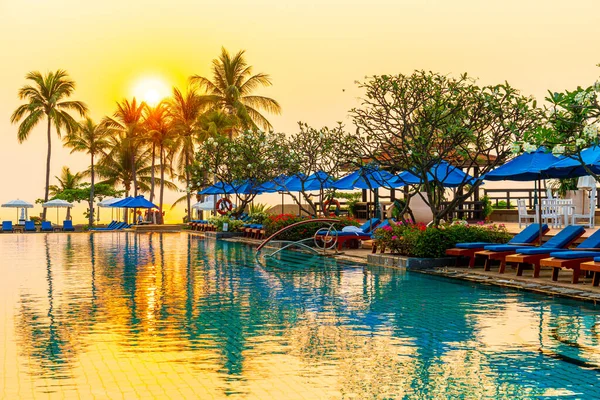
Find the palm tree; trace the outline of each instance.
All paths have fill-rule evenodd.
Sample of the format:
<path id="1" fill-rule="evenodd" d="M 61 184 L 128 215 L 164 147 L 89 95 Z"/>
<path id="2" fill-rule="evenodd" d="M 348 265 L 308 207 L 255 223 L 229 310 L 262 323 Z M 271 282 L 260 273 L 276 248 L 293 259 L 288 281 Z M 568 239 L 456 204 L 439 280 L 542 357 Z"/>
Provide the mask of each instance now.
<path id="1" fill-rule="evenodd" d="M 64 144 L 72 149 L 71 153 L 76 151 L 85 152 L 90 155 L 90 159 L 91 163 L 90 168 L 91 183 L 89 204 L 90 208 L 89 219 L 89 225 L 93 227 L 94 219 L 94 213 L 93 204 L 94 200 L 95 168 L 95 156 L 107 149 L 109 145 L 109 135 L 110 131 L 102 124 L 98 125 L 94 123 L 92 119 L 88 117 L 84 120 L 80 122 L 78 130 L 70 133 L 65 137 Z"/>
<path id="2" fill-rule="evenodd" d="M 77 124 L 68 111 L 74 111 L 83 116 L 87 113 L 87 107 L 83 102 L 65 100 L 72 95 L 75 89 L 75 82 L 69 78 L 68 73 L 62 69 L 55 72 L 49 72 L 44 76 L 38 71 L 29 72 L 25 78 L 33 83 L 23 86 L 18 93 L 19 99 L 28 101 L 16 109 L 11 117 L 11 123 L 15 124 L 23 119 L 18 128 L 18 142 L 22 143 L 26 140 L 33 129 L 45 116 L 47 120 L 47 153 L 44 203 L 48 201 L 50 181 L 51 146 L 51 127 L 53 123 L 59 136 L 63 127 L 68 134 L 77 129 Z M 44 208 L 42 218 L 46 218 L 46 208 Z"/>
<path id="3" fill-rule="evenodd" d="M 68 166 L 63 166 L 60 177 L 56 176 L 55 177 L 58 181 L 60 185 L 49 185 L 49 194 L 53 197 L 55 197 L 66 190 L 77 189 L 80 185 L 84 177 L 84 173 L 78 172 L 73 174 Z M 67 208 L 67 215 L 66 219 L 69 220 L 71 208 Z"/>
<path id="4" fill-rule="evenodd" d="M 167 162 L 167 156 L 172 154 L 172 150 L 174 142 L 174 132 L 172 128 L 173 124 L 169 114 L 168 103 L 162 102 L 155 107 L 147 107 L 145 122 L 147 129 L 146 134 L 147 142 L 151 144 L 152 150 L 151 160 L 152 166 L 150 201 L 153 202 L 155 181 L 154 173 L 155 165 L 155 159 L 156 147 L 159 151 L 160 184 L 159 207 L 159 215 L 162 217 L 164 194 L 165 170 L 165 166 Z"/>
<path id="5" fill-rule="evenodd" d="M 189 222 L 191 215 L 191 200 L 189 188 L 190 188 L 191 178 L 189 167 L 194 158 L 195 144 L 202 141 L 203 137 L 199 135 L 199 129 L 198 120 L 206 106 L 206 104 L 193 88 L 189 88 L 185 94 L 181 92 L 178 88 L 173 88 L 173 95 L 169 102 L 169 108 L 175 135 L 174 149 L 177 155 L 177 163 L 176 168 L 180 179 L 185 181 L 187 195 L 183 198 L 187 203 L 187 217 Z"/>
<path id="6" fill-rule="evenodd" d="M 146 103 L 142 102 L 138 104 L 135 96 L 131 102 L 125 99 L 121 103 L 117 103 L 117 109 L 112 117 L 105 117 L 103 123 L 110 131 L 114 135 L 119 135 L 121 140 L 120 144 L 129 147 L 127 152 L 131 159 L 128 164 L 131 168 L 131 177 L 133 184 L 133 193 L 136 197 L 138 193 L 138 183 L 136 167 L 138 163 L 135 159 L 137 152 L 137 147 L 141 141 L 145 127 L 143 122 L 143 112 L 146 107 Z"/>
<path id="7" fill-rule="evenodd" d="M 247 64 L 244 55 L 245 51 L 241 50 L 232 57 L 226 49 L 222 47 L 222 52 L 219 58 L 213 60 L 212 65 L 213 80 L 197 75 L 190 77 L 191 82 L 206 90 L 207 95 L 202 98 L 217 109 L 224 110 L 230 114 L 234 114 L 240 119 L 243 128 L 253 128 L 257 126 L 267 129 L 273 129 L 270 123 L 258 110 L 264 110 L 278 115 L 282 109 L 276 100 L 267 97 L 250 94 L 260 86 L 271 86 L 271 81 L 269 75 L 262 73 L 252 75 L 252 67 Z"/>

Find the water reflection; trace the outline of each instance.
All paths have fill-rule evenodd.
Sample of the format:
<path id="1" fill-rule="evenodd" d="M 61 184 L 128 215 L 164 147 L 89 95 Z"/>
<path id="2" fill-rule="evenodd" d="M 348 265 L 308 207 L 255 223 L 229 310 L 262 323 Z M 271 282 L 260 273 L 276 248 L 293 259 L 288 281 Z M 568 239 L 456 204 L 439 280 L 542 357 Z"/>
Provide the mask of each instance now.
<path id="1" fill-rule="evenodd" d="M 156 379 L 162 389 L 188 387 L 197 395 L 201 387 L 205 396 L 277 397 L 284 388 L 297 388 L 316 397 L 459 397 L 466 392 L 475 397 L 520 397 L 593 392 L 598 377 L 593 368 L 600 365 L 597 310 L 578 303 L 544 299 L 528 294 L 471 285 L 402 271 L 349 265 L 335 260 L 286 251 L 277 259 L 256 261 L 252 251 L 236 243 L 207 242 L 184 234 L 121 234 L 51 235 L 32 237 L 32 248 L 43 248 L 43 269 L 28 261 L 28 272 L 45 276 L 45 289 L 24 279 L 16 301 L 15 336 L 20 365 L 26 360 L 25 370 L 38 390 L 62 392 L 81 387 L 83 377 L 123 369 L 123 380 L 115 373 L 113 390 L 119 390 L 137 380 Z M 15 242 L 0 240 L 0 253 L 15 251 Z M 168 380 L 162 380 L 166 366 L 174 371 Z M 578 374 L 576 392 L 568 374 Z M 302 395 L 291 391 L 286 398 Z M 124 367 L 125 362 L 137 367 Z"/>

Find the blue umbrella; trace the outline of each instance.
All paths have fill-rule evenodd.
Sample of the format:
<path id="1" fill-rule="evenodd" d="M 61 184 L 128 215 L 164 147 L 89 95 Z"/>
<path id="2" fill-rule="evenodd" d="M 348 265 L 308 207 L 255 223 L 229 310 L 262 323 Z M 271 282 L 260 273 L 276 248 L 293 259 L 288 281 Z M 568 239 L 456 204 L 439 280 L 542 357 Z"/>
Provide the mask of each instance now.
<path id="1" fill-rule="evenodd" d="M 258 187 L 258 191 L 259 190 L 263 193 L 275 193 L 275 192 L 283 190 L 282 186 L 288 178 L 287 176 L 282 174 L 270 181 L 264 183 Z"/>
<path id="2" fill-rule="evenodd" d="M 399 183 L 396 176 L 384 170 L 380 170 L 378 167 L 368 166 L 363 166 L 357 170 L 341 178 L 330 186 L 333 188 L 341 190 L 364 189 L 376 189 L 380 187 L 398 187 Z"/>
<path id="3" fill-rule="evenodd" d="M 576 156 L 564 156 L 559 159 L 557 159 L 555 163 L 543 170 L 543 175 L 554 178 L 568 178 L 589 175 L 582 163 L 595 174 L 600 174 L 600 146 L 593 146 L 580 151 L 581 162 Z"/>
<path id="4" fill-rule="evenodd" d="M 136 197 L 129 197 L 118 202 L 112 204 L 112 207 L 125 208 L 159 208 L 149 201 L 145 199 L 143 195 L 140 195 Z"/>
<path id="5" fill-rule="evenodd" d="M 334 181 L 332 177 L 322 171 L 318 171 L 313 174 L 307 177 L 302 174 L 297 174 L 287 180 L 284 184 L 285 188 L 288 192 L 297 191 L 313 191 L 331 187 Z"/>
<path id="6" fill-rule="evenodd" d="M 451 165 L 443 160 L 431 167 L 427 173 L 427 177 L 429 182 L 438 180 L 443 187 L 457 187 L 467 183 L 473 185 L 477 184 L 482 178 L 475 178 L 467 174 L 457 167 Z M 397 183 L 412 184 L 422 184 L 423 182 L 421 178 L 416 175 L 414 171 L 405 171 L 397 176 Z"/>
<path id="7" fill-rule="evenodd" d="M 508 162 L 483 175 L 483 179 L 493 181 L 507 180 L 518 181 L 533 181 L 545 176 L 544 171 L 561 159 L 548 152 L 543 146 L 532 152 L 526 152 L 514 158 Z"/>

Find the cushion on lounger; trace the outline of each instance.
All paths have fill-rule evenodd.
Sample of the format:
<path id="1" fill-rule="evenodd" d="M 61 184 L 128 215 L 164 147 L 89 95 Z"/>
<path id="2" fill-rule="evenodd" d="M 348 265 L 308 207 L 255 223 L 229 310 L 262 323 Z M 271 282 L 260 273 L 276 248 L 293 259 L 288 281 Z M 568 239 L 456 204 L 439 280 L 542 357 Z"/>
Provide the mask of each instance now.
<path id="1" fill-rule="evenodd" d="M 367 221 L 362 225 L 360 227 L 361 230 L 365 232 L 368 232 L 374 229 L 379 223 L 380 222 L 378 218 L 371 218 L 373 219 Z"/>
<path id="2" fill-rule="evenodd" d="M 543 247 L 556 248 L 564 248 L 576 238 L 582 234 L 585 230 L 583 226 L 569 225 L 571 226 L 567 226 L 546 242 L 542 244 Z"/>
<path id="3" fill-rule="evenodd" d="M 526 248 L 520 249 L 519 248 L 518 253 L 524 255 L 529 255 L 548 254 L 552 252 L 556 252 L 567 251 L 569 250 L 561 248 L 538 247 L 532 247 L 530 248 Z"/>
<path id="4" fill-rule="evenodd" d="M 561 259 L 567 259 L 588 258 L 600 256 L 600 252 L 588 251 L 578 251 L 574 250 L 576 251 L 572 251 L 554 252 L 550 253 L 550 257 L 553 257 Z"/>
<path id="5" fill-rule="evenodd" d="M 507 244 L 501 244 L 497 245 L 488 245 L 484 247 L 484 250 L 499 252 L 510 251 L 516 251 L 525 248 L 529 247 L 527 246 L 522 246 Z"/>
<path id="6" fill-rule="evenodd" d="M 518 234 L 509 241 L 509 243 L 530 243 L 536 240 L 539 236 L 540 227 L 539 224 L 531 224 Z M 542 226 L 542 233 L 548 230 L 547 223 Z"/>
<path id="7" fill-rule="evenodd" d="M 600 257 L 595 257 L 594 260 L 596 262 L 600 262 Z"/>
<path id="8" fill-rule="evenodd" d="M 489 245 L 493 245 L 492 243 L 486 242 L 473 242 L 469 243 L 458 243 L 454 246 L 457 248 L 464 249 L 479 249 Z"/>
<path id="9" fill-rule="evenodd" d="M 576 247 L 581 248 L 600 248 L 600 230 L 599 230 L 595 232 L 592 235 L 586 239 L 580 244 Z"/>

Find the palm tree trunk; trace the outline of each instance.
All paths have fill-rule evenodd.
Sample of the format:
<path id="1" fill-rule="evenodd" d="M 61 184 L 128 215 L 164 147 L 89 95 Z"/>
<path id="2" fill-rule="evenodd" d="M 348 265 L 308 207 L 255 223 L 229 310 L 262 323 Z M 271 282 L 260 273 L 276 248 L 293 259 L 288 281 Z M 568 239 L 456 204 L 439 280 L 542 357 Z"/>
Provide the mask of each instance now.
<path id="1" fill-rule="evenodd" d="M 188 167 L 189 165 L 189 155 L 187 151 L 186 151 L 185 155 L 186 177 L 186 187 L 188 190 L 186 191 L 187 195 L 186 194 L 187 200 L 187 222 L 191 221 L 191 194 L 189 190 L 190 184 L 190 180 L 191 180 Z"/>
<path id="2" fill-rule="evenodd" d="M 163 206 L 164 184 L 164 151 L 162 143 L 160 146 L 160 173 L 161 177 L 160 186 L 159 211 L 159 219 L 161 224 L 165 223 L 164 222 L 163 215 Z"/>
<path id="3" fill-rule="evenodd" d="M 137 176 L 135 164 L 135 150 L 133 145 L 129 145 L 131 146 L 131 160 L 132 176 L 133 182 L 134 188 L 133 186 L 134 197 L 137 197 L 138 192 L 137 191 Z"/>
<path id="4" fill-rule="evenodd" d="M 47 143 L 48 141 L 47 153 L 46 172 L 45 189 L 44 202 L 48 202 L 49 192 L 50 169 L 51 157 L 51 120 L 49 115 L 47 115 L 48 122 L 47 125 Z M 42 220 L 45 221 L 46 219 L 47 208 L 43 208 Z"/>
<path id="5" fill-rule="evenodd" d="M 151 178 L 151 186 L 149 202 L 153 202 L 154 197 L 155 183 L 155 170 L 154 172 L 155 166 L 155 154 L 156 146 L 153 142 L 152 147 L 152 157 Z"/>
<path id="6" fill-rule="evenodd" d="M 90 211 L 89 216 L 89 226 L 92 227 L 94 223 L 94 204 L 95 188 L 94 186 L 95 182 L 94 159 L 94 155 L 92 150 L 91 155 L 91 183 L 90 192 L 89 207 Z"/>

